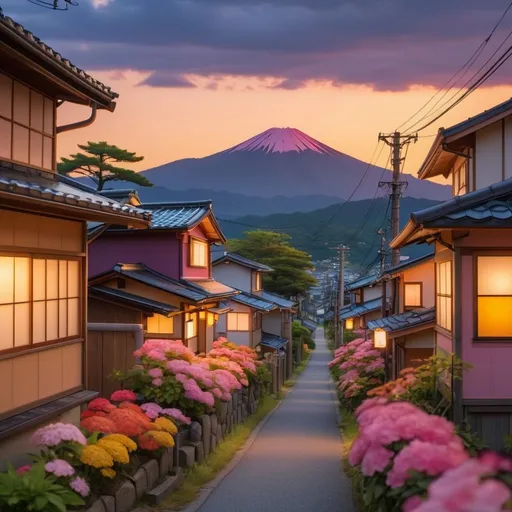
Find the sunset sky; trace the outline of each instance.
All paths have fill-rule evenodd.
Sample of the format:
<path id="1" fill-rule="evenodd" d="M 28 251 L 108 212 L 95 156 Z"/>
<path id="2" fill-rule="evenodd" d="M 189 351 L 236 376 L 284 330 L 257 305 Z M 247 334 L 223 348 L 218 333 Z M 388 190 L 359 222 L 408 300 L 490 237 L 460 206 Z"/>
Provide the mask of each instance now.
<path id="1" fill-rule="evenodd" d="M 146 156 L 144 161 L 133 168 L 144 169 L 185 157 L 200 157 L 220 151 L 273 126 L 295 127 L 343 152 L 366 161 L 371 158 L 379 132 L 392 131 L 418 109 L 475 51 L 509 4 L 508 0 L 432 0 L 424 3 L 401 0 L 84 0 L 64 13 L 41 8 L 23 0 L 1 0 L 3 10 L 74 63 L 121 94 L 114 114 L 101 112 L 96 123 L 87 129 L 59 135 L 59 152 L 62 157 L 76 150 L 76 141 L 104 140 Z M 512 60 L 499 71 L 488 86 L 477 91 L 444 118 L 422 132 L 423 137 L 409 152 L 405 172 L 416 173 L 438 127 L 451 125 L 512 96 Z M 512 25 L 511 11 L 463 82 L 468 80 L 502 42 Z M 62 125 L 88 116 L 87 108 L 64 106 L 58 111 Z M 384 150 L 378 163 L 384 165 L 388 156 Z"/>

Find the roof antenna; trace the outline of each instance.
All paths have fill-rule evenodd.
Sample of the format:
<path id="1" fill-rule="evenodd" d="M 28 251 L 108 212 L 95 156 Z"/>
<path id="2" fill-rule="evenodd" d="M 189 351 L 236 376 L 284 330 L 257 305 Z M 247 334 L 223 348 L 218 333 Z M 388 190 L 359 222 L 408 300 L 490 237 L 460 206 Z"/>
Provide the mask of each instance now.
<path id="1" fill-rule="evenodd" d="M 28 0 L 29 2 L 44 8 L 55 10 L 62 10 L 60 11 L 68 10 L 68 5 L 75 6 L 79 6 L 78 2 L 74 0 Z"/>

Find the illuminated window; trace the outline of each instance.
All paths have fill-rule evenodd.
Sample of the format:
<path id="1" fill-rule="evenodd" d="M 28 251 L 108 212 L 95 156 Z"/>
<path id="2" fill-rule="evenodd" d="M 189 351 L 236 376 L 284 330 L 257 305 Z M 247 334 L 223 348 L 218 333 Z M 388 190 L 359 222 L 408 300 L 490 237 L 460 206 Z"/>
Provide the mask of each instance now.
<path id="1" fill-rule="evenodd" d="M 512 256 L 477 256 L 477 336 L 483 338 L 512 338 L 512 315 L 510 314 L 512 306 Z"/>
<path id="2" fill-rule="evenodd" d="M 249 313 L 228 313 L 227 323 L 228 327 L 228 331 L 249 331 Z"/>
<path id="3" fill-rule="evenodd" d="M 404 303 L 405 309 L 410 309 L 417 308 L 422 306 L 422 287 L 421 283 L 404 283 Z"/>
<path id="4" fill-rule="evenodd" d="M 208 252 L 209 246 L 207 242 L 192 238 L 190 240 L 190 265 L 195 267 L 208 268 Z"/>
<path id="5" fill-rule="evenodd" d="M 259 272 L 255 272 L 254 275 L 254 290 L 252 291 L 260 291 L 262 288 L 262 282 L 261 273 Z"/>
<path id="6" fill-rule="evenodd" d="M 447 262 L 438 263 L 436 270 L 436 305 L 437 325 L 449 331 L 452 331 L 452 265 L 450 261 L 445 261 Z"/>
<path id="7" fill-rule="evenodd" d="M 185 338 L 188 339 L 193 338 L 197 336 L 197 315 L 195 314 L 191 314 L 187 313 L 186 315 L 185 313 Z"/>
<path id="8" fill-rule="evenodd" d="M 39 168 L 53 170 L 54 124 L 54 115 L 55 105 L 54 100 L 46 97 L 34 90 L 0 73 L 0 158 L 18 162 Z"/>
<path id="9" fill-rule="evenodd" d="M 453 195 L 456 196 L 463 195 L 467 193 L 467 178 L 468 164 L 468 160 L 466 160 L 463 165 L 453 172 Z"/>
<path id="10" fill-rule="evenodd" d="M 147 317 L 147 332 L 157 334 L 172 334 L 174 329 L 174 323 L 172 317 L 168 317 L 161 315 L 155 314 L 151 317 Z"/>
<path id="11" fill-rule="evenodd" d="M 37 344 L 75 337 L 81 335 L 80 320 L 80 261 L 24 256 L 0 256 L 0 323 L 2 330 L 0 337 L 0 351 L 10 350 Z"/>

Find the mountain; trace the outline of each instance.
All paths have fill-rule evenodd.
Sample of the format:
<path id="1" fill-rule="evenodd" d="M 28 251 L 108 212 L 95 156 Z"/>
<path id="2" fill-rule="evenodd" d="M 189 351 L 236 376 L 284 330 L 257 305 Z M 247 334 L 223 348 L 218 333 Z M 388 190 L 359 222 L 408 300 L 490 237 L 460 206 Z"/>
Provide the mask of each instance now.
<path id="1" fill-rule="evenodd" d="M 165 164 L 142 173 L 157 186 L 179 191 L 196 188 L 269 198 L 281 195 L 285 197 L 319 195 L 348 199 L 357 187 L 353 199 L 374 198 L 379 181 L 391 181 L 392 173 L 379 167 L 373 166 L 338 151 L 294 128 L 272 128 L 242 143 L 213 155 L 202 158 L 189 158 Z M 403 175 L 408 185 L 403 195 L 411 197 L 444 200 L 452 195 L 449 187 Z"/>
<path id="2" fill-rule="evenodd" d="M 344 243 L 350 247 L 348 263 L 368 265 L 376 258 L 380 240 L 377 232 L 380 227 L 386 227 L 389 199 L 382 198 L 375 200 L 363 200 L 340 204 L 309 212 L 300 212 L 289 214 L 277 214 L 266 216 L 245 216 L 229 222 L 221 221 L 221 227 L 228 238 L 241 238 L 244 232 L 259 228 L 264 229 L 277 230 L 291 235 L 291 242 L 294 246 L 311 254 L 314 260 L 322 260 L 335 255 L 334 246 Z M 401 228 L 408 222 L 411 213 L 438 204 L 439 201 L 406 197 L 402 199 L 400 206 Z M 430 247 L 425 244 L 407 247 L 401 253 L 415 258 L 431 251 Z"/>

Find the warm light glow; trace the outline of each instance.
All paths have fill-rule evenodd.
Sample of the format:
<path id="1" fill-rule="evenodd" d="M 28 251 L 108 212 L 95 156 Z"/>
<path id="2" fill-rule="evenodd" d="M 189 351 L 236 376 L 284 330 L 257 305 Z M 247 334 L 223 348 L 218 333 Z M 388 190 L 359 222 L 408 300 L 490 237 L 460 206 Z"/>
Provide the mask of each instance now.
<path id="1" fill-rule="evenodd" d="M 494 338 L 512 337 L 512 316 L 510 313 L 512 310 L 512 297 L 478 297 L 478 336 Z"/>
<path id="2" fill-rule="evenodd" d="M 227 325 L 228 331 L 249 331 L 249 313 L 228 313 L 227 321 Z"/>
<path id="3" fill-rule="evenodd" d="M 189 339 L 194 337 L 195 335 L 195 324 L 193 320 L 190 320 L 186 322 L 186 338 Z"/>
<path id="4" fill-rule="evenodd" d="M 207 242 L 195 239 L 190 239 L 190 264 L 195 267 L 207 268 L 208 264 L 208 255 L 209 247 Z"/>
<path id="5" fill-rule="evenodd" d="M 405 307 L 419 307 L 422 305 L 421 288 L 421 284 L 417 283 L 404 283 L 404 295 Z"/>
<path id="6" fill-rule="evenodd" d="M 216 315 L 211 313 L 208 313 L 207 318 L 207 325 L 210 327 L 214 325 L 216 320 Z"/>
<path id="7" fill-rule="evenodd" d="M 147 332 L 157 334 L 172 334 L 174 330 L 174 322 L 172 317 L 168 318 L 168 317 L 162 315 L 154 314 L 154 316 L 147 318 Z"/>
<path id="8" fill-rule="evenodd" d="M 380 328 L 374 330 L 374 347 L 377 348 L 386 348 L 387 344 L 387 334 L 385 330 Z"/>
<path id="9" fill-rule="evenodd" d="M 512 296 L 512 256 L 480 256 L 478 259 L 478 295 L 501 296 Z"/>
<path id="10" fill-rule="evenodd" d="M 199 319 L 204 321 L 206 318 L 206 312 L 204 311 L 200 311 L 199 314 Z"/>
<path id="11" fill-rule="evenodd" d="M 347 318 L 345 322 L 345 328 L 348 330 L 353 330 L 354 326 L 354 319 L 352 318 Z"/>

